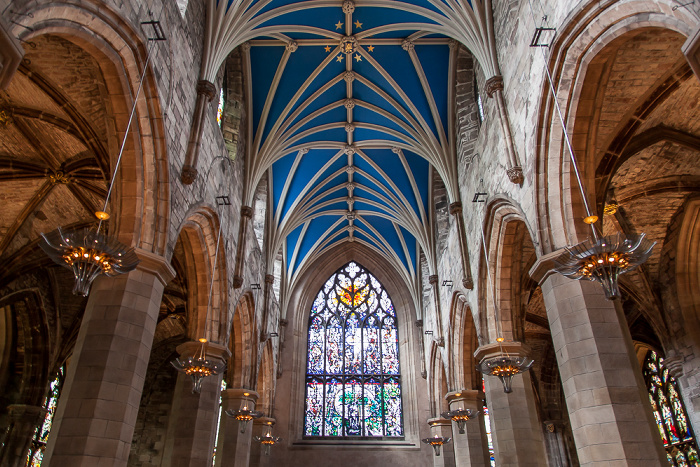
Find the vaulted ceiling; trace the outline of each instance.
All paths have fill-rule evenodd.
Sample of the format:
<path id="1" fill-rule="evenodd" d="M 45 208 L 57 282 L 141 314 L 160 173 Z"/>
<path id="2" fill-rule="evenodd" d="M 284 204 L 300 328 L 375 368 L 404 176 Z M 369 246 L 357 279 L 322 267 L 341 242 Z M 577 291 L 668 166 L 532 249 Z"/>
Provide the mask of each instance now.
<path id="1" fill-rule="evenodd" d="M 434 257 L 434 231 L 430 217 L 431 170 L 436 170 L 445 183 L 451 202 L 457 197 L 454 121 L 454 71 L 456 30 L 479 29 L 476 15 L 469 5 L 438 1 L 387 2 L 315 1 L 293 3 L 277 0 L 258 2 L 218 4 L 218 10 L 209 13 L 221 37 L 210 33 L 209 41 L 218 41 L 225 48 L 223 37 L 248 40 L 242 48 L 247 62 L 250 126 L 248 138 L 247 191 L 252 192 L 265 171 L 269 174 L 272 208 L 267 246 L 268 268 L 282 250 L 286 283 L 291 286 L 297 277 L 321 255 L 342 242 L 359 242 L 385 257 L 403 275 L 410 288 L 416 287 L 421 251 L 432 264 Z M 219 51 L 213 45 L 209 58 Z M 234 33 L 229 24 L 239 25 Z"/>

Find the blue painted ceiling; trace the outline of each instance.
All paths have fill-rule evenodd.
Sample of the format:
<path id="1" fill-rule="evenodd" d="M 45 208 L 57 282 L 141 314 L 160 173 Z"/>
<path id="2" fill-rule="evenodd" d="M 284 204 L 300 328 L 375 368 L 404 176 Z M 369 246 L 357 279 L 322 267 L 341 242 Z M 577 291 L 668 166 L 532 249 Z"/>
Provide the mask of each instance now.
<path id="1" fill-rule="evenodd" d="M 415 274 L 420 251 L 419 240 L 428 229 L 430 166 L 424 154 L 445 149 L 448 118 L 450 51 L 447 38 L 434 32 L 432 15 L 440 15 L 448 3 L 413 0 L 397 2 L 358 3 L 353 12 L 344 13 L 341 2 L 295 2 L 278 0 L 254 3 L 247 9 L 262 21 L 255 29 L 259 36 L 249 44 L 254 155 L 275 161 L 269 170 L 275 230 L 281 233 L 284 262 L 290 276 L 317 254 L 343 241 L 360 241 L 399 263 L 411 275 Z M 345 37 L 354 42 L 353 53 L 343 53 L 342 44 Z"/>

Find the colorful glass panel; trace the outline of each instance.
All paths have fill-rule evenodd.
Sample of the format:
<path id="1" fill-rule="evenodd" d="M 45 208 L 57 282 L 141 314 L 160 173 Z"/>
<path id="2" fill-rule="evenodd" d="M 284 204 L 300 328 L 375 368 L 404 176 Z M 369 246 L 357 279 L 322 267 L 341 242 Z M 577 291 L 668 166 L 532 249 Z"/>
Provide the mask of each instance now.
<path id="1" fill-rule="evenodd" d="M 649 394 L 649 398 L 657 427 L 667 452 L 667 459 L 670 465 L 676 467 L 698 467 L 697 452 L 697 445 L 687 418 L 686 412 L 679 394 L 676 381 L 670 374 L 669 370 L 663 366 L 663 359 L 655 351 L 648 351 L 645 361 L 643 371 Z"/>
<path id="2" fill-rule="evenodd" d="M 485 400 L 484 399 L 483 413 L 483 417 L 487 439 L 490 462 L 491 467 L 495 467 L 495 452 L 493 444 L 493 440 L 491 430 L 489 411 Z M 486 393 L 484 381 L 482 377 L 482 392 Z"/>
<path id="3" fill-rule="evenodd" d="M 48 440 L 64 379 L 65 367 L 61 366 L 55 377 L 50 383 L 48 393 L 42 407 L 47 411 L 41 425 L 36 428 L 27 457 L 27 466 L 32 467 L 40 467 L 42 463 L 44 451 Z"/>
<path id="4" fill-rule="evenodd" d="M 222 87 L 220 91 L 216 117 L 218 125 L 220 128 L 222 125 L 223 118 L 223 114 L 225 103 L 225 99 L 224 88 Z"/>
<path id="5" fill-rule="evenodd" d="M 351 262 L 338 271 L 326 282 L 314 301 L 309 319 L 304 436 L 312 437 L 403 437 L 402 402 L 398 348 L 399 341 L 395 310 L 389 296 L 375 277 L 355 262 Z"/>

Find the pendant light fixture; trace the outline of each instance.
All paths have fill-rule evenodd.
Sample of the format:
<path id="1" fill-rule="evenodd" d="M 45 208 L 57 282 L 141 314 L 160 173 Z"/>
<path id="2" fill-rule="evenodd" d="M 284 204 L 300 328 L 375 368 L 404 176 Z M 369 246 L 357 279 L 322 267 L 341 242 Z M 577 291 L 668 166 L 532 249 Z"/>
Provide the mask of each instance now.
<path id="1" fill-rule="evenodd" d="M 422 439 L 422 442 L 431 446 L 434 450 L 435 456 L 441 456 L 441 447 L 445 444 L 449 443 L 452 439 L 449 437 L 444 437 L 436 435 L 433 437 Z"/>
<path id="2" fill-rule="evenodd" d="M 203 379 L 209 376 L 217 375 L 226 368 L 226 364 L 222 361 L 218 359 L 211 359 L 207 357 L 207 352 L 208 340 L 204 336 L 198 339 L 201 345 L 197 352 L 193 355 L 185 358 L 177 358 L 171 362 L 172 366 L 181 372 L 191 377 L 193 382 L 192 393 L 200 393 Z M 210 279 L 210 287 L 208 301 L 205 316 L 203 334 L 206 334 L 206 326 L 212 301 L 214 280 L 218 259 L 220 245 L 222 226 L 223 222 L 219 216 L 219 224 L 214 259 Z M 217 206 L 230 206 L 230 201 L 228 196 L 218 196 L 216 199 Z"/>
<path id="3" fill-rule="evenodd" d="M 448 419 L 456 423 L 460 434 L 464 434 L 465 430 L 466 422 L 472 419 L 478 415 L 479 411 L 474 410 L 470 409 L 459 408 L 453 410 L 441 413 L 441 416 L 446 419 Z"/>
<path id="4" fill-rule="evenodd" d="M 89 228 L 60 228 L 48 234 L 40 233 L 44 240 L 38 244 L 42 249 L 55 263 L 72 270 L 75 278 L 73 294 L 87 296 L 93 281 L 100 274 L 114 276 L 132 271 L 138 266 L 139 260 L 134 249 L 123 244 L 114 237 L 106 235 L 106 229 L 102 229 L 104 221 L 108 220 L 110 216 L 107 212 L 109 202 L 135 113 L 136 107 L 143 85 L 144 80 L 153 51 L 157 42 L 166 40 L 159 22 L 149 21 L 141 24 L 153 29 L 153 37 L 148 38 L 148 51 L 128 122 L 102 210 L 94 213 L 99 221 L 96 230 Z"/>
<path id="5" fill-rule="evenodd" d="M 633 270 L 648 260 L 656 243 L 647 239 L 644 234 L 626 234 L 621 232 L 610 236 L 601 236 L 595 227 L 598 217 L 592 213 L 588 203 L 572 145 L 558 100 L 550 70 L 546 65 L 547 57 L 543 47 L 539 47 L 545 62 L 545 73 L 553 99 L 553 104 L 562 128 L 565 143 L 581 195 L 586 215 L 583 221 L 591 227 L 592 237 L 578 244 L 565 247 L 565 251 L 555 260 L 554 270 L 572 279 L 597 281 L 601 284 L 608 300 L 618 299 L 620 295 L 618 280 L 620 275 Z M 552 29 L 537 26 L 537 22 L 531 2 L 529 0 L 531 16 L 537 30 Z"/>

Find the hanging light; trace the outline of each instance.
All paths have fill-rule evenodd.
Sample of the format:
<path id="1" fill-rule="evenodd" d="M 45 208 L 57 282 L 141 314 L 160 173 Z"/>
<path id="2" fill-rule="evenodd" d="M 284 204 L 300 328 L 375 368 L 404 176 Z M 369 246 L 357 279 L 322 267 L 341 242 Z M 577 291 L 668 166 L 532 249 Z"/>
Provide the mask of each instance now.
<path id="1" fill-rule="evenodd" d="M 497 341 L 502 350 L 501 354 L 496 356 L 485 358 L 477 365 L 477 370 L 486 375 L 495 376 L 499 378 L 503 384 L 505 393 L 512 393 L 512 377 L 529 369 L 535 361 L 525 356 L 510 355 L 506 352 L 503 352 L 502 348 L 503 338 L 499 337 Z"/>
<path id="2" fill-rule="evenodd" d="M 282 439 L 281 437 L 277 437 L 272 435 L 272 427 L 269 423 L 264 429 L 265 431 L 262 436 L 255 436 L 254 440 L 262 444 L 263 451 L 264 455 L 269 456 L 271 447 L 280 442 Z"/>
<path id="3" fill-rule="evenodd" d="M 442 446 L 450 442 L 452 438 L 448 437 L 443 437 L 436 435 L 434 437 L 422 439 L 422 442 L 429 445 L 433 447 L 435 456 L 440 456 L 440 451 Z"/>
<path id="4" fill-rule="evenodd" d="M 479 411 L 474 410 L 470 409 L 459 408 L 451 411 L 441 413 L 441 416 L 446 419 L 449 419 L 456 423 L 460 434 L 464 434 L 465 430 L 466 422 L 471 419 L 478 415 Z"/>
<path id="5" fill-rule="evenodd" d="M 200 350 L 193 355 L 183 359 L 177 358 L 171 362 L 172 366 L 179 371 L 188 375 L 193 379 L 193 393 L 200 393 L 201 389 L 202 381 L 205 377 L 216 375 L 220 373 L 226 367 L 225 363 L 219 360 L 211 360 L 207 358 L 206 353 L 207 339 L 203 337 L 198 340 L 201 344 Z M 207 307 L 204 322 L 206 327 L 213 294 L 214 276 L 218 260 L 218 255 L 220 246 L 222 222 L 220 220 L 219 223 L 216 246 L 210 281 L 210 287 Z M 218 196 L 216 199 L 217 206 L 230 206 L 230 201 L 228 196 Z"/>
<path id="6" fill-rule="evenodd" d="M 201 347 L 193 356 L 189 356 L 185 358 L 177 358 L 171 362 L 172 366 L 181 372 L 186 374 L 192 378 L 193 384 L 192 393 L 200 393 L 202 382 L 205 377 L 219 374 L 226 366 L 223 362 L 212 359 L 208 359 L 206 353 L 207 339 L 200 338 Z"/>
<path id="7" fill-rule="evenodd" d="M 637 235 L 625 235 L 619 232 L 616 236 L 600 237 L 594 225 L 598 220 L 598 216 L 592 214 L 586 196 L 572 144 L 556 93 L 553 80 L 549 68 L 545 66 L 545 72 L 556 111 L 563 131 L 564 139 L 578 185 L 586 216 L 583 221 L 591 227 L 593 238 L 567 248 L 555 262 L 555 270 L 570 278 L 579 280 L 583 279 L 596 280 L 601 284 L 608 300 L 618 299 L 620 295 L 618 280 L 619 275 L 634 269 L 648 260 L 655 243 L 645 239 L 645 234 Z M 614 201 L 603 206 L 604 215 L 611 215 L 618 211 L 618 204 Z M 532 19 L 538 29 L 536 15 L 530 3 L 530 10 Z M 546 64 L 547 58 L 544 47 L 539 47 Z"/>
<path id="8" fill-rule="evenodd" d="M 555 270 L 567 277 L 578 280 L 596 280 L 602 285 L 607 299 L 612 300 L 620 297 L 618 279 L 620 275 L 635 269 L 648 259 L 656 242 L 651 241 L 645 238 L 645 234 L 637 235 L 625 235 L 619 232 L 618 234 L 593 240 L 589 239 L 571 247 L 566 247 L 565 252 L 555 260 Z"/>
<path id="9" fill-rule="evenodd" d="M 252 410 L 248 408 L 247 403 L 244 402 L 241 408 L 237 410 L 230 409 L 226 411 L 227 415 L 232 417 L 239 422 L 240 426 L 240 432 L 245 433 L 248 424 L 255 419 L 262 417 L 263 413 L 259 411 Z"/>
<path id="10" fill-rule="evenodd" d="M 154 36 L 147 39 L 150 43 L 146 59 L 132 107 L 131 112 L 112 177 L 102 210 L 94 213 L 99 220 L 98 226 L 94 231 L 88 228 L 66 229 L 59 228 L 48 234 L 41 234 L 45 242 L 40 242 L 40 246 L 54 262 L 73 271 L 75 278 L 73 293 L 77 295 L 88 296 L 91 284 L 98 275 L 114 276 L 132 271 L 138 265 L 139 261 L 134 249 L 123 244 L 114 238 L 101 233 L 102 223 L 111 217 L 106 211 L 134 116 L 137 104 L 154 46 L 157 41 L 164 41 L 165 37 L 158 21 L 150 21 L 141 24 L 152 27 Z"/>
<path id="11" fill-rule="evenodd" d="M 38 243 L 43 251 L 56 263 L 72 270 L 75 277 L 73 294 L 87 296 L 93 281 L 99 274 L 114 276 L 132 271 L 140 263 L 133 248 L 130 248 L 113 238 L 103 235 L 88 228 L 68 229 L 59 228 L 48 234 L 41 234 L 45 242 Z"/>

